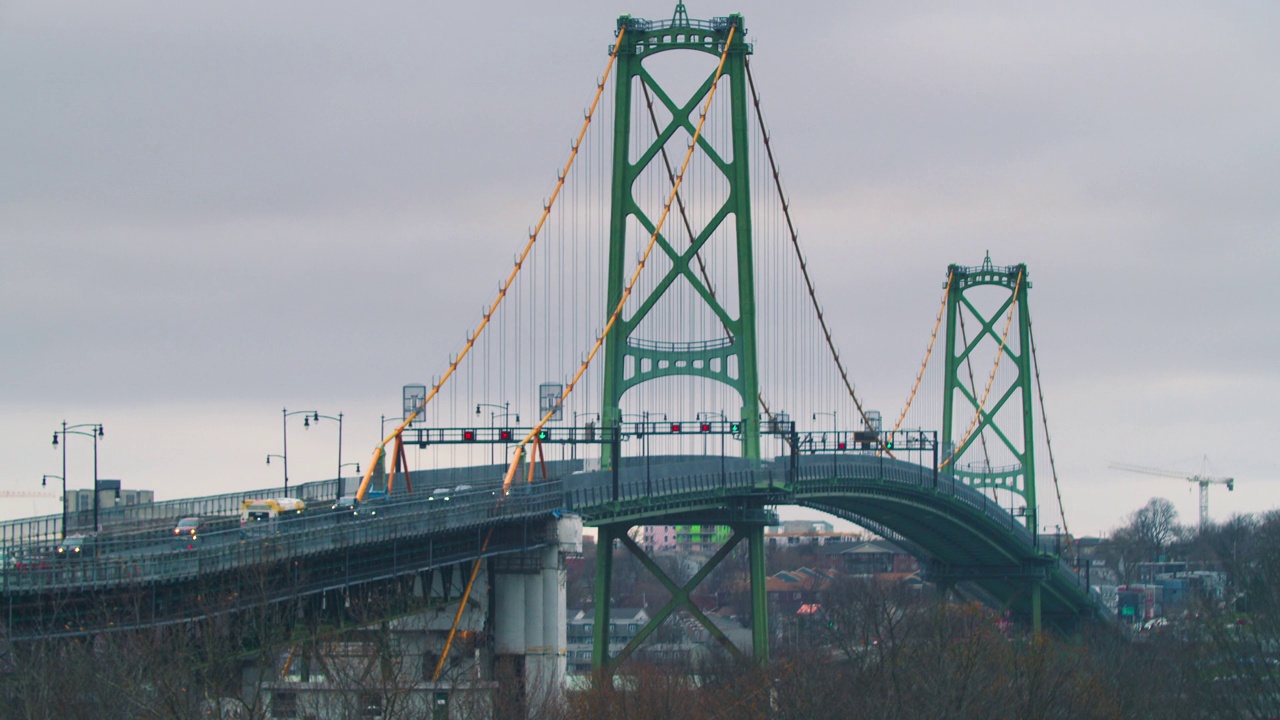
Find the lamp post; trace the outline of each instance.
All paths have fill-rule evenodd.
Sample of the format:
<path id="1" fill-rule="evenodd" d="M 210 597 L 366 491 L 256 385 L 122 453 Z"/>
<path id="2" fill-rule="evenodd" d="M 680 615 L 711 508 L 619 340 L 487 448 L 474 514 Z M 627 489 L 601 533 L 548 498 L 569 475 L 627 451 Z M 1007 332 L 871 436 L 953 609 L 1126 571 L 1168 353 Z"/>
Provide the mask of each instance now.
<path id="1" fill-rule="evenodd" d="M 820 411 L 813 414 L 814 421 L 820 415 L 830 415 L 832 418 L 832 471 L 834 479 L 838 473 L 837 470 L 838 456 L 837 452 L 838 444 L 836 437 L 837 431 L 837 411 L 824 412 Z M 823 445 L 825 450 L 826 439 L 824 434 Z"/>
<path id="2" fill-rule="evenodd" d="M 493 408 L 490 412 L 490 439 L 493 439 L 493 431 L 496 427 L 495 422 L 497 417 L 503 417 L 505 420 L 509 418 L 514 417 L 516 423 L 520 422 L 518 413 L 510 413 L 510 402 L 508 401 L 500 405 L 487 403 L 477 403 L 475 414 L 480 417 L 482 408 Z M 491 454 L 491 458 L 490 465 L 494 464 L 494 443 L 490 442 Z M 504 412 L 497 412 L 501 410 Z"/>
<path id="3" fill-rule="evenodd" d="M 726 465 L 725 434 L 723 426 L 720 433 L 721 441 L 721 450 L 720 454 L 721 460 L 722 486 L 723 488 L 726 482 Z M 697 413 L 696 419 L 700 422 L 705 419 L 707 420 L 718 417 L 720 421 L 727 423 L 727 417 L 722 411 L 718 412 L 714 411 L 706 411 Z M 704 434 L 704 456 L 707 452 L 706 437 Z"/>
<path id="4" fill-rule="evenodd" d="M 314 422 L 318 424 L 320 420 L 325 419 L 338 422 L 338 470 L 337 474 L 338 482 L 338 490 L 337 497 L 342 497 L 343 491 L 341 479 L 342 457 L 342 437 L 343 413 L 340 412 L 336 417 L 332 416 L 324 415 L 314 412 L 310 419 Z"/>
<path id="5" fill-rule="evenodd" d="M 51 478 L 62 481 L 62 493 L 61 497 L 62 509 L 62 524 L 61 537 L 65 540 L 65 529 L 67 516 L 66 505 L 66 485 L 65 476 L 46 474 L 42 476 L 42 487 L 47 486 L 47 480 Z"/>
<path id="6" fill-rule="evenodd" d="M 313 410 L 289 411 L 285 408 L 282 408 L 282 421 L 283 451 L 280 456 L 282 460 L 284 485 L 284 495 L 287 496 L 289 478 L 288 477 L 287 442 L 287 421 L 288 417 L 300 414 L 304 416 L 304 428 L 310 428 L 311 415 L 318 415 L 317 411 Z M 271 456 L 270 454 L 268 457 L 268 464 Z"/>
<path id="7" fill-rule="evenodd" d="M 624 421 L 629 417 L 633 418 L 637 417 L 641 418 L 643 431 L 642 440 L 642 450 L 645 457 L 646 479 L 646 495 L 651 495 L 651 468 L 649 452 L 649 436 L 652 430 L 650 423 L 650 418 L 660 416 L 663 421 L 667 422 L 667 417 L 665 413 L 651 413 L 648 411 L 643 411 L 638 414 L 633 413 L 620 415 L 620 419 Z M 620 457 L 614 461 L 620 464 Z"/>
<path id="8" fill-rule="evenodd" d="M 66 536 L 67 514 L 67 507 L 65 488 L 66 466 L 66 441 L 68 435 L 78 435 L 90 437 L 94 440 L 94 466 L 93 491 L 94 521 L 94 531 L 98 532 L 99 514 L 98 481 L 98 462 L 97 443 L 98 439 L 104 437 L 103 425 L 99 423 L 78 424 L 69 426 L 63 421 L 61 430 L 53 433 L 53 447 L 59 447 L 59 436 L 63 436 L 62 450 L 63 506 L 61 535 L 64 540 Z M 88 427 L 88 431 L 79 429 Z"/>
<path id="9" fill-rule="evenodd" d="M 360 464 L 357 462 L 353 462 L 349 463 L 346 463 L 339 466 L 338 489 L 337 497 L 340 499 L 344 493 L 344 483 L 342 477 L 342 468 L 347 467 L 354 467 L 356 475 L 360 476 Z"/>
<path id="10" fill-rule="evenodd" d="M 581 412 L 573 411 L 573 443 L 571 443 L 571 460 L 576 460 L 577 422 L 579 417 L 594 417 L 598 423 L 601 413 L 592 411 Z"/>
<path id="11" fill-rule="evenodd" d="M 836 443 L 837 423 L 837 411 L 832 411 L 828 412 L 818 411 L 813 414 L 813 420 L 816 420 L 819 415 L 824 416 L 828 415 L 832 417 L 832 437 L 833 449 Z M 824 438 L 823 444 L 825 450 L 825 436 Z"/>

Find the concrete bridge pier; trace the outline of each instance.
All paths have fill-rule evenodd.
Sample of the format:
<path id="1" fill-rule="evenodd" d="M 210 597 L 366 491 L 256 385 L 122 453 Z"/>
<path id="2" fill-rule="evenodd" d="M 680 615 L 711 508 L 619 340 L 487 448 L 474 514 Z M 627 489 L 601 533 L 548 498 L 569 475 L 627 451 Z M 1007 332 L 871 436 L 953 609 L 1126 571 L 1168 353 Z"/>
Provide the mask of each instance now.
<path id="1" fill-rule="evenodd" d="M 545 529 L 557 542 L 535 552 L 493 559 L 493 578 L 494 678 L 500 682 L 513 682 L 520 688 L 525 708 L 537 708 L 563 691 L 567 669 L 566 556 L 582 552 L 582 522 L 578 516 L 567 516 L 551 521 Z"/>

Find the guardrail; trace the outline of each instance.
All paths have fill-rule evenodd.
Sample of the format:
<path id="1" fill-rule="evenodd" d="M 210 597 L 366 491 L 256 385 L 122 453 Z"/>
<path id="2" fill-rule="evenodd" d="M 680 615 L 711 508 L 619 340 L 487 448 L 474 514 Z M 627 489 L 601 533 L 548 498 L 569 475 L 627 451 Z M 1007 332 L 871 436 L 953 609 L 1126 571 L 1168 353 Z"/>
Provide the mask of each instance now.
<path id="1" fill-rule="evenodd" d="M 549 513 L 563 505 L 563 487 L 558 480 L 523 487 L 500 501 L 486 490 L 456 494 L 448 501 L 432 501 L 416 496 L 402 502 L 380 503 L 378 515 L 351 516 L 325 510 L 277 521 L 264 532 L 258 527 L 210 533 L 192 543 L 166 538 L 147 544 L 98 542 L 91 557 L 53 559 L 40 566 L 5 570 L 0 585 L 5 592 L 69 589 L 83 591 L 131 584 L 188 580 L 204 575 L 249 567 L 276 561 L 313 556 L 400 539 L 454 531 Z"/>
<path id="2" fill-rule="evenodd" d="M 792 466 L 785 457 L 756 470 L 710 471 L 655 478 L 638 478 L 640 468 L 632 468 L 626 480 L 619 480 L 616 499 L 610 472 L 591 473 L 588 486 L 566 490 L 566 508 L 586 514 L 625 514 L 630 509 L 660 510 L 671 505 L 662 501 L 678 498 L 685 504 L 692 504 L 748 489 L 787 493 L 793 499 L 807 494 L 820 495 L 842 487 L 863 488 L 868 486 L 901 485 L 946 496 L 972 509 L 1012 536 L 1031 552 L 1037 553 L 1035 537 L 1017 518 L 986 495 L 949 475 L 935 472 L 932 468 L 878 456 L 844 455 L 803 456 Z M 1087 595 L 1087 579 L 1060 559 L 1051 569 L 1051 576 Z"/>
<path id="3" fill-rule="evenodd" d="M 194 498 L 186 498 L 127 506 L 99 507 L 98 521 L 105 536 L 121 530 L 148 529 L 146 523 L 154 523 L 158 526 L 166 522 L 192 516 L 210 517 L 239 515 L 244 500 L 286 496 L 278 486 L 267 488 Z M 0 552 L 29 549 L 35 547 L 56 545 L 62 537 L 62 514 L 58 514 L 0 522 Z M 331 502 L 337 493 L 337 479 L 298 484 L 290 488 L 287 496 L 301 499 L 308 503 Z M 77 511 L 68 514 L 67 534 L 89 533 L 94 531 L 92 511 Z"/>

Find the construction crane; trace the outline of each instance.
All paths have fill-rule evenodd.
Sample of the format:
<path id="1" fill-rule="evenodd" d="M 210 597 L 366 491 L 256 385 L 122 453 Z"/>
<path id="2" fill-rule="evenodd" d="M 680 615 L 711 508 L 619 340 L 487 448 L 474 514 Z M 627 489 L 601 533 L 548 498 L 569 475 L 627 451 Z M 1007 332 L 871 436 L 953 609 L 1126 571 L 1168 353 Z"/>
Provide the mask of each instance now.
<path id="1" fill-rule="evenodd" d="M 51 492 L 43 491 L 22 491 L 0 490 L 0 499 L 17 498 L 46 498 L 51 499 L 56 496 Z"/>
<path id="2" fill-rule="evenodd" d="M 1208 505 L 1208 487 L 1212 484 L 1218 484 L 1225 485 L 1230 492 L 1234 490 L 1234 478 L 1226 477 L 1211 477 L 1203 475 L 1189 475 L 1185 473 L 1118 462 L 1111 462 L 1109 468 L 1142 474 L 1185 480 L 1199 485 L 1199 526 L 1202 531 L 1209 524 Z"/>

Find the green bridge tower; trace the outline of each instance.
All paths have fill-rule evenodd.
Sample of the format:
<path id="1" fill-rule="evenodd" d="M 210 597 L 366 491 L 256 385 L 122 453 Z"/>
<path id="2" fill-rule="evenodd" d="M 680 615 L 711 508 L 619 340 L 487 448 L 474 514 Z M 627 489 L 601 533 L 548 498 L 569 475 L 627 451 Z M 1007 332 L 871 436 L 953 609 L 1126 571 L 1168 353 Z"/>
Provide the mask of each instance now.
<path id="1" fill-rule="evenodd" d="M 721 73 L 719 93 L 729 92 L 729 139 L 719 147 L 704 133 L 696 145 L 727 183 L 727 196 L 702 227 L 688 226 L 689 244 L 676 248 L 670 232 L 658 234 L 657 246 L 670 262 L 670 267 L 646 295 L 637 289 L 629 300 L 630 316 L 620 316 L 606 340 L 601 419 L 605 427 L 619 427 L 623 395 L 642 383 L 674 376 L 699 377 L 733 387 L 741 399 L 741 438 L 743 457 L 760 459 L 760 422 L 749 166 L 748 86 L 745 61 L 751 50 L 741 15 L 692 21 L 680 2 L 670 20 L 650 21 L 623 15 L 617 22 L 623 37 L 617 47 L 610 225 L 606 317 L 617 307 L 627 285 L 627 229 L 647 242 L 659 221 L 642 207 L 636 194 L 644 179 L 657 173 L 668 188 L 696 128 L 698 116 L 715 82 L 715 68 L 688 98 L 675 97 L 655 80 L 644 62 L 666 51 L 691 51 L 719 58 L 730 43 Z M 727 645 L 722 635 L 689 600 L 689 592 L 743 539 L 747 540 L 750 557 L 754 653 L 760 663 L 767 658 L 763 518 L 770 514 L 763 508 L 739 508 L 719 516 L 651 518 L 646 521 L 677 525 L 696 523 L 730 526 L 734 535 L 691 582 L 681 587 L 670 581 L 627 534 L 633 523 L 621 518 L 599 527 L 594 625 L 593 667 L 610 673 L 674 611 L 684 609 Z M 609 603 L 612 580 L 612 551 L 615 540 L 631 550 L 671 591 L 672 599 L 629 644 L 612 658 L 609 652 Z M 724 330 L 718 337 L 674 343 L 635 334 L 663 296 L 682 280 L 692 287 L 695 299 L 713 314 Z M 709 288 L 698 257 L 707 242 L 729 222 L 736 255 L 736 287 Z M 641 135 L 632 125 L 637 117 L 657 118 L 642 111 L 650 98 L 671 117 L 647 146 L 635 146 Z M 620 460 L 606 444 L 602 450 L 602 466 L 608 469 Z M 719 299 L 736 292 L 736 315 Z M 680 148 L 673 164 L 664 149 L 669 145 Z M 681 211 L 680 220 L 687 225 L 690 219 Z"/>
<path id="2" fill-rule="evenodd" d="M 946 346 L 943 399 L 942 468 L 974 489 L 1006 491 L 1021 499 L 1024 507 L 1011 509 L 1021 516 L 1034 538 L 1037 534 L 1038 511 L 1036 495 L 1032 382 L 1033 376 L 1030 325 L 1027 303 L 1029 283 L 1026 265 L 994 266 L 988 254 L 980 266 L 968 267 L 953 264 L 948 267 Z M 975 376 L 973 357 L 980 348 L 993 348 L 1004 372 L 981 368 Z M 1041 583 L 1035 580 L 1042 572 L 1030 570 L 1033 626 L 1039 631 Z M 991 461 L 992 455 L 1012 459 L 999 465 Z M 977 327 L 965 325 L 965 317 L 972 318 Z"/>

